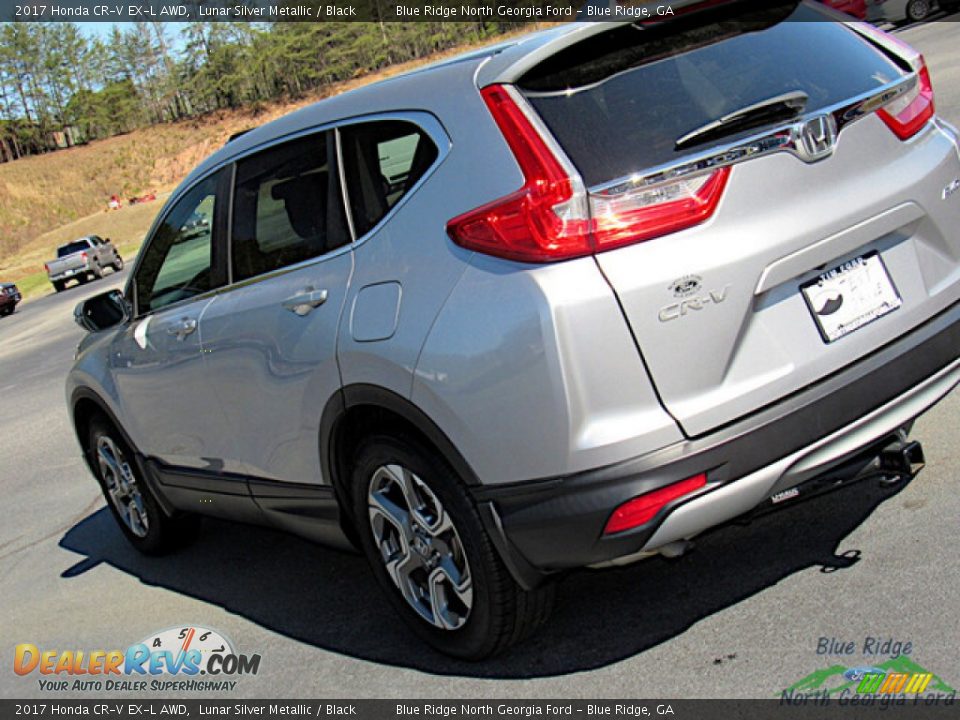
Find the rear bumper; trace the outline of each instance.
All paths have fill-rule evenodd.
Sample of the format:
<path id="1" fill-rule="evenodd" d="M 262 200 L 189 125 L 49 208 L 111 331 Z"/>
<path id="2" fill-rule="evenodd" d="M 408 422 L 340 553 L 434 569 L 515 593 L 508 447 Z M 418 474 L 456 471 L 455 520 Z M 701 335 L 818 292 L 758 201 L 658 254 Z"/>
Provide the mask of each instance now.
<path id="1" fill-rule="evenodd" d="M 960 307 L 959 303 L 884 348 L 776 404 L 707 435 L 692 438 L 623 463 L 570 476 L 474 490 L 481 513 L 507 564 L 523 584 L 535 584 L 538 575 L 570 568 L 599 564 L 657 548 L 737 517 L 775 494 L 823 473 L 892 434 L 928 409 L 960 383 Z M 709 482 L 702 490 L 668 504 L 647 524 L 606 538 L 601 533 L 612 510 L 628 499 L 705 471 Z"/>

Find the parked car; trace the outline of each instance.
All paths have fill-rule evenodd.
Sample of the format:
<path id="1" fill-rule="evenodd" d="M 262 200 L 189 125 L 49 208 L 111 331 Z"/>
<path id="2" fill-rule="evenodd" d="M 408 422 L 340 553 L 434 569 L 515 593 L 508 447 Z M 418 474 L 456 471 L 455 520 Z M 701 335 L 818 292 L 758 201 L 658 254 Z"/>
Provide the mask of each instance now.
<path id="1" fill-rule="evenodd" d="M 819 0 L 833 9 L 846 14 L 858 20 L 865 20 L 867 17 L 867 4 L 868 0 Z"/>
<path id="2" fill-rule="evenodd" d="M 194 536 L 200 514 L 272 525 L 315 540 L 363 550 L 388 601 L 425 641 L 454 656 L 476 659 L 501 651 L 533 631 L 549 615 L 555 579 L 569 569 L 623 564 L 660 553 L 681 556 L 703 530 L 836 488 L 911 479 L 923 462 L 921 446 L 907 438 L 912 422 L 960 382 L 960 159 L 957 130 L 934 114 L 933 88 L 922 55 L 871 26 L 819 21 L 830 11 L 817 4 L 710 4 L 659 24 L 568 24 L 328 99 L 237 137 L 198 166 L 168 200 L 152 228 L 126 288 L 78 304 L 75 318 L 87 329 L 65 389 L 79 444 L 126 538 L 145 554 L 165 552 Z"/>
<path id="3" fill-rule="evenodd" d="M 106 268 L 112 268 L 114 272 L 120 272 L 124 266 L 123 260 L 109 238 L 105 240 L 95 235 L 90 235 L 58 247 L 57 252 L 57 259 L 49 261 L 43 265 L 56 292 L 61 292 L 69 280 L 76 279 L 80 284 L 103 277 Z"/>
<path id="4" fill-rule="evenodd" d="M 907 22 L 918 22 L 924 20 L 938 7 L 948 13 L 955 13 L 960 7 L 960 0 L 901 0 L 866 0 L 867 20 L 871 22 L 890 22 L 896 24 Z"/>
<path id="5" fill-rule="evenodd" d="M 14 283 L 0 283 L 0 316 L 4 316 L 12 314 L 15 310 L 16 306 L 21 300 L 21 295 L 17 287 Z"/>

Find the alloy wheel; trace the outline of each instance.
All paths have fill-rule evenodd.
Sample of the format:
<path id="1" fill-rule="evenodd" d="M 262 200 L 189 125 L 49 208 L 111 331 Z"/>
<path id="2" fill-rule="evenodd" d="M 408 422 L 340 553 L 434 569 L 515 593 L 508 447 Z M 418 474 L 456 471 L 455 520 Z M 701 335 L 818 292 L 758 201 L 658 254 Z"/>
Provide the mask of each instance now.
<path id="1" fill-rule="evenodd" d="M 137 537 L 142 538 L 146 536 L 149 530 L 149 520 L 137 479 L 128 462 L 112 438 L 107 435 L 102 435 L 97 440 L 97 460 L 108 494 L 120 518 L 127 528 Z"/>
<path id="2" fill-rule="evenodd" d="M 467 623 L 473 603 L 472 577 L 462 541 L 451 517 L 434 492 L 416 475 L 407 468 L 392 464 L 379 467 L 371 477 L 367 497 L 370 526 L 388 576 L 412 609 L 422 618 L 437 628 L 453 631 Z"/>

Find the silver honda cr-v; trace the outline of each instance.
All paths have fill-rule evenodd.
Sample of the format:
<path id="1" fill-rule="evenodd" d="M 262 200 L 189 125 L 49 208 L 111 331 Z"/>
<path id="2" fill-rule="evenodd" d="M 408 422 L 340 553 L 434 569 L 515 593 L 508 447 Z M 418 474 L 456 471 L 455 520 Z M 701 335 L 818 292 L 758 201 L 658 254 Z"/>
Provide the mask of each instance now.
<path id="1" fill-rule="evenodd" d="M 660 22 L 567 25 L 327 99 L 233 139 L 194 170 L 167 202 L 147 238 L 126 288 L 81 303 L 75 317 L 88 330 L 67 383 L 68 406 L 85 456 L 127 538 L 146 554 L 167 551 L 191 537 L 201 514 L 275 526 L 318 541 L 361 548 L 392 605 L 426 641 L 447 653 L 477 659 L 505 649 L 545 621 L 552 603 L 552 580 L 570 568 L 610 566 L 658 553 L 678 555 L 706 528 L 871 477 L 910 478 L 923 462 L 921 447 L 906 436 L 913 421 L 960 381 L 960 161 L 957 131 L 936 116 L 930 76 L 920 54 L 869 26 L 837 22 L 812 3 L 709 3 Z"/>

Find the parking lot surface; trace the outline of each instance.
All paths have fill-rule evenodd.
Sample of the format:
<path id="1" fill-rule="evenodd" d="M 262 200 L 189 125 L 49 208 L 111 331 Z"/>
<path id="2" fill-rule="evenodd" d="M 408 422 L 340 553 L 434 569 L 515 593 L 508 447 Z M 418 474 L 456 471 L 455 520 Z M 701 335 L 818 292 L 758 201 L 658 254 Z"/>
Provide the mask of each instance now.
<path id="1" fill-rule="evenodd" d="M 481 664 L 463 664 L 438 655 L 419 642 L 384 602 L 362 557 L 326 549 L 273 531 L 210 520 L 197 544 L 168 558 L 142 558 L 123 540 L 79 454 L 63 398 L 63 381 L 82 331 L 72 321 L 72 308 L 80 299 L 120 284 L 126 273 L 21 306 L 14 316 L 0 320 L 0 486 L 5 505 L 0 531 L 0 692 L 5 697 L 212 696 L 208 693 L 114 691 L 53 693 L 40 689 L 37 672 L 22 678 L 11 670 L 15 644 L 31 643 L 42 649 L 121 650 L 166 628 L 201 627 L 219 630 L 239 652 L 262 656 L 258 674 L 239 677 L 228 697 L 403 698 L 777 697 L 782 690 L 831 666 L 879 665 L 898 651 L 951 687 L 960 687 L 956 624 L 960 609 L 960 492 L 960 393 L 955 392 L 917 423 L 913 435 L 923 443 L 929 465 L 910 485 L 886 489 L 871 481 L 758 520 L 748 527 L 731 526 L 699 539 L 695 552 L 679 560 L 654 559 L 614 571 L 576 573 L 561 581 L 555 615 L 544 631 L 507 655 Z M 924 51 L 931 69 L 939 114 L 960 125 L 960 24 L 935 22 L 904 29 L 898 34 Z M 834 650 L 855 643 L 851 656 Z"/>

